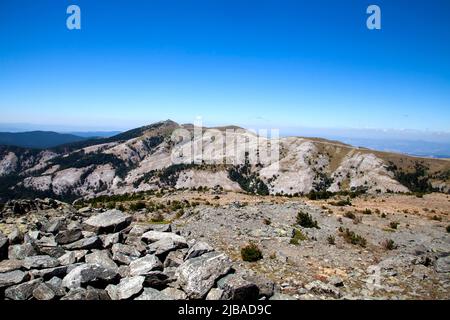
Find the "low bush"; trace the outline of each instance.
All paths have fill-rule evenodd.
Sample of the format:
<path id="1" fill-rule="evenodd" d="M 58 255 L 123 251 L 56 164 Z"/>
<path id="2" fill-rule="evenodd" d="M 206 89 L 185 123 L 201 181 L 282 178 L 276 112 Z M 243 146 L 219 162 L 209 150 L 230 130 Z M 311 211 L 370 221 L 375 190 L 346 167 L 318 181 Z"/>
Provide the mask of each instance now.
<path id="1" fill-rule="evenodd" d="M 262 252 L 261 251 L 256 244 L 252 243 L 251 243 L 246 246 L 242 248 L 241 249 L 241 256 L 243 261 L 252 262 L 258 261 L 259 260 L 263 258 Z"/>
<path id="2" fill-rule="evenodd" d="M 301 226 L 305 228 L 315 228 L 319 229 L 317 221 L 313 219 L 311 215 L 302 211 L 301 211 L 297 213 L 296 223 L 300 226 Z"/>

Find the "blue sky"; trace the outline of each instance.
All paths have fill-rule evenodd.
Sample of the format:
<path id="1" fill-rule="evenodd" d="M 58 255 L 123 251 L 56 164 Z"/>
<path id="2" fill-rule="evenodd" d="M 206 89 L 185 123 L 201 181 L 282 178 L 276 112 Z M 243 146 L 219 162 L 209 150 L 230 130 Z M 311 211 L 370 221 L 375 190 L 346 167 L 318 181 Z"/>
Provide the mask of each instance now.
<path id="1" fill-rule="evenodd" d="M 206 125 L 235 124 L 250 127 L 293 128 L 297 127 L 407 129 L 450 132 L 450 0 L 387 1 L 343 0 L 293 1 L 199 0 L 100 1 L 84 0 L 1 0 L 0 5 L 0 107 L 2 123 L 28 123 L 64 126 L 74 129 L 126 129 L 169 118 L 179 122 L 193 122 L 196 116 L 202 116 Z M 382 31 L 371 31 L 366 28 L 366 7 L 377 3 L 382 9 Z M 66 27 L 66 7 L 75 3 L 81 7 L 82 30 L 69 31 Z"/>

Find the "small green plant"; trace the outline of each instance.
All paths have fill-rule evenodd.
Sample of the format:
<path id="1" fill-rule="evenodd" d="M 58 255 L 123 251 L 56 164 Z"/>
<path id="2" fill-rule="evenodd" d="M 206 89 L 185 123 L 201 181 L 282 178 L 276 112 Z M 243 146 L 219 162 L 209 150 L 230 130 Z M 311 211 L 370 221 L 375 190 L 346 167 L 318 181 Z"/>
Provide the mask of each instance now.
<path id="1" fill-rule="evenodd" d="M 446 228 L 447 233 L 450 233 L 450 226 L 449 224 Z"/>
<path id="2" fill-rule="evenodd" d="M 391 239 L 387 239 L 385 240 L 381 243 L 384 249 L 388 250 L 390 250 L 388 251 L 393 250 L 397 248 L 397 246 L 393 240 Z"/>
<path id="3" fill-rule="evenodd" d="M 367 243 L 367 240 L 363 237 L 348 229 L 346 229 L 342 234 L 342 235 L 346 242 L 356 245 L 358 245 L 362 247 L 366 247 Z"/>
<path id="4" fill-rule="evenodd" d="M 386 218 L 387 217 L 386 213 L 383 212 L 381 215 L 381 218 Z"/>
<path id="5" fill-rule="evenodd" d="M 310 214 L 300 211 L 297 215 L 296 222 L 299 225 L 305 228 L 315 228 L 320 229 L 316 220 L 314 220 Z"/>
<path id="6" fill-rule="evenodd" d="M 270 218 L 264 218 L 263 221 L 264 224 L 267 225 L 271 225 L 271 223 L 272 223 Z"/>
<path id="7" fill-rule="evenodd" d="M 340 200 L 336 202 L 333 202 L 335 201 L 329 203 L 330 205 L 342 207 L 345 206 L 351 206 L 352 204 L 349 197 L 348 197 L 344 200 Z"/>
<path id="8" fill-rule="evenodd" d="M 344 217 L 351 219 L 352 219 L 352 220 L 356 218 L 355 214 L 352 212 L 348 212 L 350 211 L 344 213 Z"/>
<path id="9" fill-rule="evenodd" d="M 335 237 L 331 235 L 330 234 L 327 238 L 327 240 L 328 244 L 333 245 L 335 245 Z"/>
<path id="10" fill-rule="evenodd" d="M 442 217 L 435 215 L 431 217 L 431 220 L 438 221 L 442 221 Z"/>
<path id="11" fill-rule="evenodd" d="M 141 201 L 137 201 L 139 202 L 131 203 L 130 206 L 130 210 L 134 211 L 138 211 L 142 209 L 145 209 L 146 207 L 145 203 Z"/>
<path id="12" fill-rule="evenodd" d="M 392 221 L 391 223 L 390 221 L 389 227 L 392 229 L 397 229 L 397 228 L 399 224 L 398 222 Z"/>
<path id="13" fill-rule="evenodd" d="M 262 252 L 261 251 L 256 244 L 252 243 L 251 243 L 246 246 L 242 248 L 241 249 L 241 256 L 243 261 L 251 262 L 255 262 L 263 258 Z"/>
<path id="14" fill-rule="evenodd" d="M 298 245 L 300 242 L 301 241 L 307 240 L 309 238 L 304 234 L 303 234 L 301 230 L 295 229 L 294 229 L 292 237 L 290 240 L 290 244 Z"/>
<path id="15" fill-rule="evenodd" d="M 363 212 L 363 214 L 370 215 L 372 214 L 372 211 L 371 210 L 366 208 Z"/>

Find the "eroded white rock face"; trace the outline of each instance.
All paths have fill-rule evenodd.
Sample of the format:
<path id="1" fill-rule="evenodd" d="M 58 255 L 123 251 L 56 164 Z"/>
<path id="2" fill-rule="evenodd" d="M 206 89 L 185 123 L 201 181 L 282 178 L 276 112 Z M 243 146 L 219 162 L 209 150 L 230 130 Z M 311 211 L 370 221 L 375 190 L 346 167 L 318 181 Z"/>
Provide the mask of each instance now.
<path id="1" fill-rule="evenodd" d="M 16 155 L 12 152 L 8 152 L 0 161 L 0 176 L 7 175 L 16 171 L 18 163 L 18 159 Z"/>
<path id="2" fill-rule="evenodd" d="M 89 169 L 85 168 L 70 168 L 60 171 L 56 172 L 53 178 L 52 185 L 53 191 L 57 194 L 61 194 L 70 190 L 74 190 L 74 187 L 78 185 L 81 180 L 81 176 Z"/>
<path id="3" fill-rule="evenodd" d="M 24 185 L 26 188 L 30 188 L 35 190 L 44 191 L 50 190 L 52 186 L 52 177 L 49 175 L 43 175 L 45 176 L 32 177 L 28 177 L 24 179 Z"/>
<path id="4" fill-rule="evenodd" d="M 376 192 L 377 189 L 381 192 L 386 192 L 389 190 L 395 192 L 408 192 L 408 189 L 395 180 L 393 178 L 393 174 L 386 169 L 385 164 L 382 159 L 378 158 L 373 154 L 366 154 L 364 153 L 351 151 L 344 159 L 332 175 L 334 181 L 328 189 L 329 191 L 334 192 L 338 191 L 342 189 L 362 187 L 368 188 L 368 192 Z"/>

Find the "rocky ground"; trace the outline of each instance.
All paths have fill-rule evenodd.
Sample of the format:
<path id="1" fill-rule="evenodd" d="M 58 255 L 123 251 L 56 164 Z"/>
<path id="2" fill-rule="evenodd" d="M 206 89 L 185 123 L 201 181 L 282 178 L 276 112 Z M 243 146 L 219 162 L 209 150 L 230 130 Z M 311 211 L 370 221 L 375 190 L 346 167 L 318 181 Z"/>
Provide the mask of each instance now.
<path id="1" fill-rule="evenodd" d="M 6 299 L 363 299 L 450 299 L 450 269 L 449 196 L 442 194 L 430 194 L 422 197 L 398 195 L 361 196 L 343 204 L 340 198 L 312 201 L 302 198 L 272 197 L 257 197 L 233 193 L 214 193 L 174 192 L 154 199 L 146 199 L 143 203 L 156 202 L 164 203 L 183 200 L 198 202 L 177 213 L 167 212 L 164 221 L 155 223 L 147 209 L 131 210 L 126 204 L 117 209 L 108 210 L 101 206 L 77 208 L 55 200 L 14 201 L 7 204 L 2 212 L 0 227 L 0 296 Z M 254 244 L 262 251 L 262 259 L 255 262 L 242 261 L 241 249 L 250 243 Z"/>

